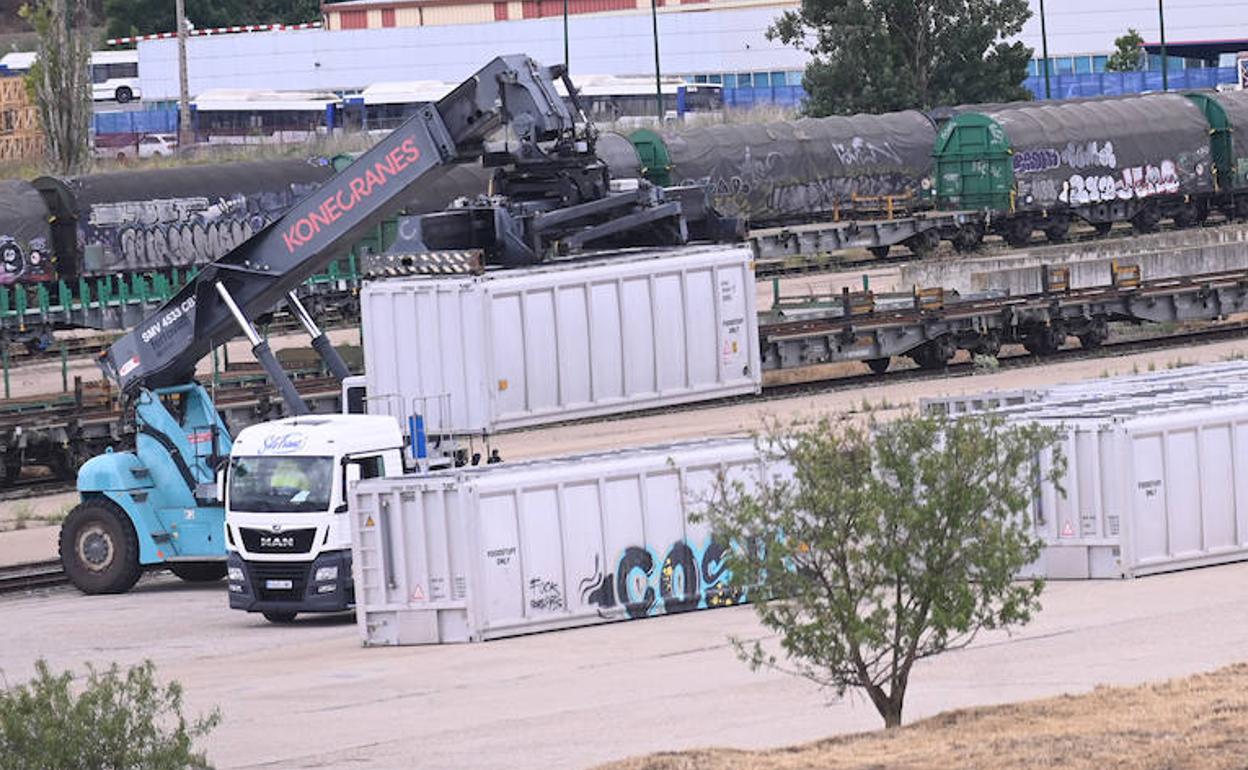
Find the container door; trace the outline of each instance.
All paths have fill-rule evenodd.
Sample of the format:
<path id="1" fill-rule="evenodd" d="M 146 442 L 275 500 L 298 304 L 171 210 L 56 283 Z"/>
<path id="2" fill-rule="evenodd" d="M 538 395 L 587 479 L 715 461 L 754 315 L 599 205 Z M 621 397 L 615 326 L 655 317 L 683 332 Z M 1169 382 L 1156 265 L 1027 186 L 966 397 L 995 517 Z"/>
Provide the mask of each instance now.
<path id="1" fill-rule="evenodd" d="M 1214 188 L 1218 191 L 1232 188 L 1234 176 L 1234 162 L 1232 152 L 1231 126 L 1226 112 L 1219 102 L 1206 93 L 1186 93 L 1187 98 L 1196 104 L 1202 111 L 1209 125 L 1210 133 L 1210 147 L 1213 164 Z"/>
<path id="2" fill-rule="evenodd" d="M 952 118 L 938 136 L 934 151 L 938 207 L 949 209 L 987 209 L 997 211 L 1013 211 L 1014 181 L 1011 152 L 1005 132 L 1000 125 L 986 115 L 969 113 Z"/>

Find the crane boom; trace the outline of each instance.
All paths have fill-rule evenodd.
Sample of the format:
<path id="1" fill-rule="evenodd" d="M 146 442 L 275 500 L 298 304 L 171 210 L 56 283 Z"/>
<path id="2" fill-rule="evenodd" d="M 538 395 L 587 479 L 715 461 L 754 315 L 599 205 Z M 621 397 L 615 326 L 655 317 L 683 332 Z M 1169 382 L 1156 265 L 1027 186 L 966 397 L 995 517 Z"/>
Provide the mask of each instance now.
<path id="1" fill-rule="evenodd" d="M 539 143 L 570 140 L 574 125 L 571 115 L 556 91 L 552 79 L 562 74 L 561 68 L 543 68 L 525 55 L 507 55 L 495 59 L 441 100 L 425 107 L 346 168 L 246 242 L 205 267 L 194 279 L 146 320 L 117 341 L 102 355 L 102 365 L 128 395 L 144 388 L 168 387 L 192 381 L 197 362 L 239 331 L 236 311 L 249 321 L 274 309 L 292 291 L 379 222 L 399 209 L 407 188 L 445 172 L 449 164 L 481 158 L 486 137 L 507 123 L 518 141 L 512 152 L 518 160 L 543 156 Z"/>

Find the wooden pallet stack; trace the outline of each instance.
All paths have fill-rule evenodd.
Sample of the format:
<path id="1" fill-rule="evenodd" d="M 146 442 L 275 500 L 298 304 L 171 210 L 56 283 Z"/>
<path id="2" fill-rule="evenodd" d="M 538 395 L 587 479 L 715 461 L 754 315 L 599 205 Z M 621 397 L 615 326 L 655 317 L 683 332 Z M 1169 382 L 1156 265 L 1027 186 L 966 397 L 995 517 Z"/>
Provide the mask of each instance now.
<path id="1" fill-rule="evenodd" d="M 14 76 L 0 77 L 0 162 L 32 159 L 42 155 L 44 151 L 44 137 L 40 124 L 37 108 L 28 97 L 23 78 Z"/>

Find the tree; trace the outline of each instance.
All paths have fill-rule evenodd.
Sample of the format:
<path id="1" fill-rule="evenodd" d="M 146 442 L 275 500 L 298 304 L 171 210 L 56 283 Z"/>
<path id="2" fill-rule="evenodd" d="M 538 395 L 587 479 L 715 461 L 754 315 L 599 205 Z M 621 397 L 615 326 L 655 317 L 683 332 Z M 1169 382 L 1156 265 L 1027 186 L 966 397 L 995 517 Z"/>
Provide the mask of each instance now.
<path id="1" fill-rule="evenodd" d="M 91 47 L 89 35 L 89 14 L 84 0 L 34 0 L 23 6 L 20 13 L 37 34 L 36 61 L 28 74 L 28 84 L 33 90 L 45 136 L 48 160 L 62 174 L 76 173 L 84 168 L 90 157 L 89 146 L 92 115 L 92 99 L 89 69 Z"/>
<path id="2" fill-rule="evenodd" d="M 814 116 L 933 107 L 937 105 L 1030 99 L 1030 93 L 1022 86 L 1033 51 L 1020 43 L 1007 43 L 1003 40 L 1018 34 L 1030 14 L 1027 0 L 803 0 L 800 9 L 784 12 L 768 30 L 768 37 L 805 50 L 813 56 L 802 81 L 808 95 L 805 111 Z"/>
<path id="3" fill-rule="evenodd" d="M 851 688 L 864 691 L 890 728 L 900 725 L 907 686 L 915 661 L 968 645 L 981 630 L 1004 628 L 1027 622 L 1039 606 L 1040 580 L 1015 581 L 1020 569 L 1038 557 L 1041 545 L 1029 529 L 1026 512 L 1041 482 L 1035 463 L 1038 452 L 1049 447 L 1054 453 L 1048 480 L 1056 482 L 1065 466 L 1052 429 L 1004 424 L 996 417 L 969 417 L 953 421 L 931 417 L 909 416 L 865 429 L 823 418 L 807 426 L 773 427 L 757 442 L 769 468 L 791 470 L 746 482 L 721 477 L 700 516 L 710 523 L 715 540 L 734 544 L 728 561 L 733 586 L 748 592 L 762 626 L 779 633 L 781 659 L 758 642 L 733 641 L 739 656 L 754 668 L 767 667 L 804 677 L 841 695 Z"/>
<path id="4" fill-rule="evenodd" d="M 175 681 L 161 687 L 155 680 L 155 665 L 149 660 L 122 673 L 116 664 L 101 672 L 90 666 L 86 684 L 78 696 L 72 691 L 73 675 L 68 672 L 53 675 L 44 659 L 36 662 L 36 677 L 27 684 L 0 691 L 0 766 L 8 770 L 80 770 L 86 768 L 108 768 L 112 770 L 185 770 L 211 767 L 203 753 L 194 751 L 194 742 L 220 724 L 220 714 L 216 711 L 188 722 L 183 713 L 183 692 Z"/>
<path id="5" fill-rule="evenodd" d="M 1137 71 L 1144 69 L 1143 38 L 1135 28 L 1129 28 L 1127 33 L 1114 39 L 1115 51 L 1110 55 L 1106 64 L 1106 71 L 1120 72 Z"/>
<path id="6" fill-rule="evenodd" d="M 196 27 L 204 28 L 233 25 L 271 23 L 299 23 L 317 20 L 321 17 L 319 0 L 186 0 L 186 15 Z M 124 37 L 133 35 L 176 31 L 174 4 L 165 0 L 104 0 L 104 14 L 107 21 L 107 32 L 110 37 Z"/>

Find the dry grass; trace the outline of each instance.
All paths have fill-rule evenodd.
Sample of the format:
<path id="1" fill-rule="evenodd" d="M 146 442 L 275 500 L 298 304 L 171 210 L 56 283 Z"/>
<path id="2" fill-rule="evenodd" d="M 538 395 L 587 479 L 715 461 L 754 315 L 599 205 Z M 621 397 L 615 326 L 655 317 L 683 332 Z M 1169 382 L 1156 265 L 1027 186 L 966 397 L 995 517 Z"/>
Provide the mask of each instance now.
<path id="1" fill-rule="evenodd" d="M 1102 770 L 1113 767 L 1134 770 L 1215 770 L 1248 767 L 1248 664 L 1238 664 L 1212 673 L 1132 688 L 1100 687 L 1088 694 L 947 712 L 892 732 L 879 731 L 835 738 L 806 745 L 769 751 L 709 750 L 657 754 L 605 765 L 600 770 L 991 770 L 1046 768 L 1069 770 Z"/>

